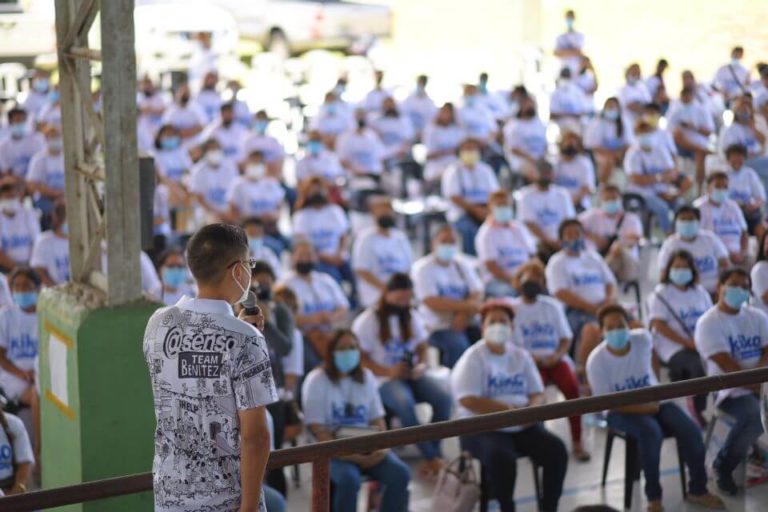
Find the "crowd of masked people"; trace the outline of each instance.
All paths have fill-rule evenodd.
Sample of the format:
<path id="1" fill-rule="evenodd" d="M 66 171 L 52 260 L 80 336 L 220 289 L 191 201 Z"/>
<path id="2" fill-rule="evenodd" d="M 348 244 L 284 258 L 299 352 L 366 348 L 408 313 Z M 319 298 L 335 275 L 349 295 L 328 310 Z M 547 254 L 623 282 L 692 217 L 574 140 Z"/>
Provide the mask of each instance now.
<path id="1" fill-rule="evenodd" d="M 768 65 L 758 65 L 758 79 L 741 63 L 745 51 L 739 47 L 706 85 L 685 70 L 679 92 L 665 87 L 665 60 L 646 78 L 637 64 L 627 65 L 624 85 L 597 106 L 598 79 L 571 11 L 554 51 L 562 66 L 550 99 L 533 97 L 522 85 L 503 92 L 491 92 L 487 74 L 465 86 L 456 101 L 438 105 L 430 98 L 428 77 L 420 76 L 411 95 L 396 101 L 383 72 L 375 72 L 375 86 L 360 103 L 347 101 L 346 77 L 339 79 L 300 134 L 300 148 L 291 154 L 273 133 L 276 121 L 237 97 L 241 86 L 209 69 L 199 83 L 162 91 L 148 76 L 138 80 L 138 150 L 153 157 L 157 179 L 154 200 L 154 247 L 141 254 L 141 284 L 148 295 L 168 305 L 195 293 L 182 250 L 186 234 L 210 222 L 236 223 L 246 230 L 253 260 L 252 286 L 266 319 L 264 330 L 282 400 L 271 406 L 275 448 L 307 437 L 316 441 L 420 423 L 417 404 L 428 403 L 433 422 L 543 404 L 545 387 L 552 384 L 568 399 L 657 385 L 661 376 L 672 381 L 731 372 L 768 364 L 768 257 L 764 183 L 768 175 Z M 27 93 L 5 106 L 0 134 L 0 385 L 8 413 L 0 415 L 0 487 L 7 493 L 25 492 L 40 449 L 37 302 L 39 290 L 70 279 L 59 93 L 48 72 L 36 70 Z M 738 388 L 690 398 L 686 407 L 666 402 L 619 407 L 607 413 L 607 425 L 638 441 L 649 511 L 663 510 L 659 469 L 663 437 L 675 436 L 689 473 L 687 500 L 714 509 L 725 507 L 715 492 L 737 495 L 733 473 L 762 432 L 756 388 Z M 517 457 L 526 456 L 543 469 L 542 510 L 557 511 L 567 469 L 590 459 L 579 415 L 569 419 L 570 439 L 564 440 L 539 423 L 460 438 L 460 445 L 483 464 L 490 495 L 504 512 L 513 511 Z M 333 510 L 354 512 L 364 476 L 381 483 L 381 511 L 407 511 L 411 478 L 434 480 L 445 464 L 441 441 L 419 443 L 421 459 L 414 473 L 392 450 L 332 460 Z M 709 490 L 702 430 L 711 418 L 709 400 L 735 422 L 714 463 L 715 485 Z M 424 248 L 410 228 L 422 219 L 401 205 L 441 196 L 443 223 L 434 227 Z M 283 471 L 269 473 L 266 488 L 269 510 L 283 510 L 288 489 Z M 639 303 L 626 308 L 627 287 L 650 281 L 656 287 Z M 28 412 L 27 425 L 9 412 Z M 549 118 L 541 116 L 541 102 L 549 104 Z M 555 144 L 547 136 L 557 126 Z"/>

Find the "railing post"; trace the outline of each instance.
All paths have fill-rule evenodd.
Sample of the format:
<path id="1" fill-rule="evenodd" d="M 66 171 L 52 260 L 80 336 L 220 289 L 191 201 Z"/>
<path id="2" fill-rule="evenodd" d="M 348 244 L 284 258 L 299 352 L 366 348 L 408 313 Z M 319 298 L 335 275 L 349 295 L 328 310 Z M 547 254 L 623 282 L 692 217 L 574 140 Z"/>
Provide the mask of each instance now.
<path id="1" fill-rule="evenodd" d="M 331 459 L 325 458 L 314 460 L 312 468 L 312 512 L 328 512 L 330 509 L 330 475 L 329 468 Z"/>

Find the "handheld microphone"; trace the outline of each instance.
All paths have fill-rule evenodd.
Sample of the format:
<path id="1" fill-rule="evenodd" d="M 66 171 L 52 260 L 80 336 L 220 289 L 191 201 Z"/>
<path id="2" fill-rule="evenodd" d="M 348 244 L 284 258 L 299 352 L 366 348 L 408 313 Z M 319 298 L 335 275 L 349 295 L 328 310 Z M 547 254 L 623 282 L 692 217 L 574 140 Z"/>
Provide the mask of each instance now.
<path id="1" fill-rule="evenodd" d="M 246 315 L 250 316 L 257 315 L 261 314 L 261 310 L 257 303 L 257 297 L 255 289 L 252 287 L 250 287 L 248 293 L 246 300 L 241 303 Z"/>

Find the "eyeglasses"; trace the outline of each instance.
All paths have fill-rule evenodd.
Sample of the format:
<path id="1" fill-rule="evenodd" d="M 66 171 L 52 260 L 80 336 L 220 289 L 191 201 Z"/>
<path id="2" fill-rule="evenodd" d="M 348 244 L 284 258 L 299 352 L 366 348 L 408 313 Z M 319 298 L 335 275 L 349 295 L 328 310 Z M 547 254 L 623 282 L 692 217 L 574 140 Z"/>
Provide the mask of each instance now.
<path id="1" fill-rule="evenodd" d="M 235 265 L 239 263 L 245 264 L 250 270 L 254 270 L 256 266 L 258 260 L 254 258 L 250 258 L 247 260 L 237 260 L 233 262 L 226 267 L 228 269 Z"/>

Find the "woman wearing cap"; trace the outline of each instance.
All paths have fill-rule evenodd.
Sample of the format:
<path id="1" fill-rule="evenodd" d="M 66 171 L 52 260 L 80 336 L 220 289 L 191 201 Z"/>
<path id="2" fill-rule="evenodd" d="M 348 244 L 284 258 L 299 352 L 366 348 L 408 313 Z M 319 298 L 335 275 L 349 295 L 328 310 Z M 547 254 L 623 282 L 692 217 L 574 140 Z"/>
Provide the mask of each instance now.
<path id="1" fill-rule="evenodd" d="M 412 310 L 413 284 L 409 276 L 403 273 L 395 273 L 386 284 L 386 288 L 377 304 L 364 311 L 354 322 L 352 328 L 360 341 L 363 365 L 374 373 L 379 383 L 379 389 L 384 406 L 400 419 L 403 427 L 419 425 L 415 410 L 416 403 L 428 403 L 432 409 L 431 422 L 447 421 L 450 417 L 451 405 L 451 396 L 436 379 L 426 374 L 427 364 L 428 335 L 420 319 Z M 425 460 L 419 472 L 426 477 L 436 477 L 443 464 L 441 448 L 439 440 L 417 444 Z"/>
<path id="2" fill-rule="evenodd" d="M 485 303 L 481 312 L 483 319 L 483 338 L 467 350 L 456 364 L 451 376 L 452 389 L 460 418 L 519 409 L 543 404 L 544 400 L 542 380 L 533 357 L 523 349 L 512 344 L 514 312 L 506 301 L 494 300 Z M 517 469 L 516 459 L 521 456 L 529 456 L 534 464 L 543 468 L 543 488 L 541 509 L 546 512 L 557 511 L 567 467 L 568 456 L 564 443 L 540 424 L 509 427 L 496 431 L 460 437 L 461 448 L 468 451 L 483 464 L 488 481 L 489 497 L 500 502 L 502 512 L 515 511 L 514 491 Z"/>

